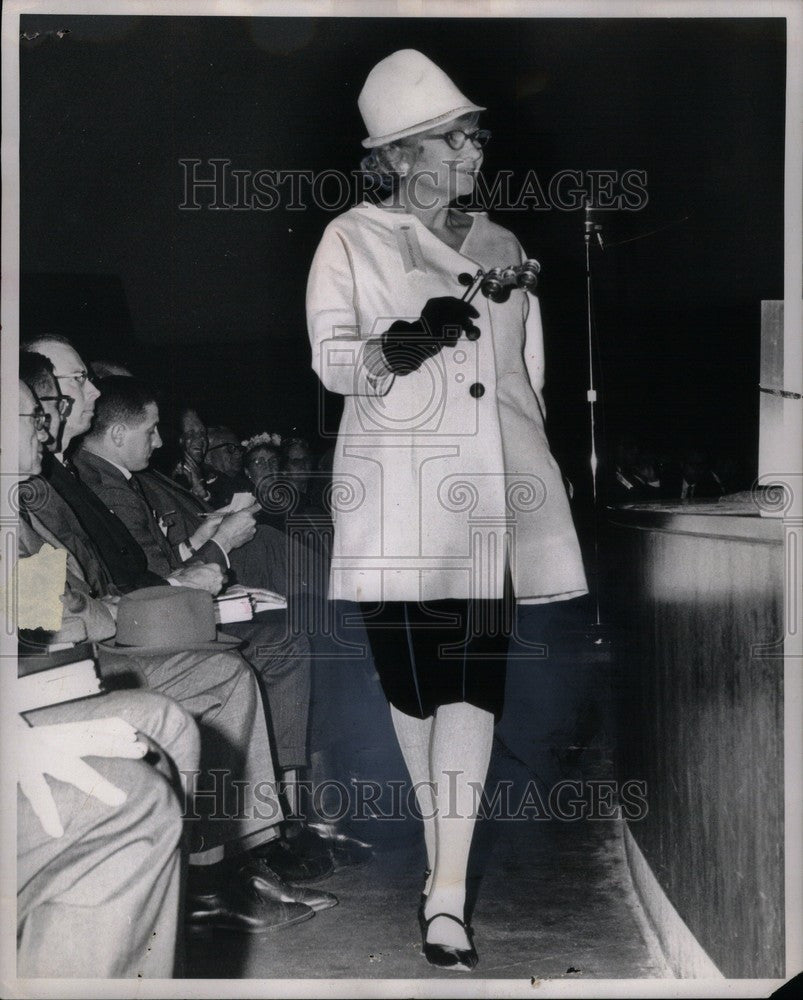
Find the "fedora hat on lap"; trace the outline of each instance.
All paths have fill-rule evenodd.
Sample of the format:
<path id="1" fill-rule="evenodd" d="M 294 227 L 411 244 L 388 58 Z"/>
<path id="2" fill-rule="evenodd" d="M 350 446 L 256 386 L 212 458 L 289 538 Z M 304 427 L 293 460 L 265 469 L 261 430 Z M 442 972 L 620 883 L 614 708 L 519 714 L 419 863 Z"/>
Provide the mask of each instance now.
<path id="1" fill-rule="evenodd" d="M 223 651 L 235 649 L 243 640 L 216 631 L 213 597 L 205 591 L 184 587 L 161 586 L 141 589 L 121 597 L 117 613 L 117 632 L 113 639 L 98 644 L 101 649 L 123 655 L 151 655 L 195 651 Z"/>

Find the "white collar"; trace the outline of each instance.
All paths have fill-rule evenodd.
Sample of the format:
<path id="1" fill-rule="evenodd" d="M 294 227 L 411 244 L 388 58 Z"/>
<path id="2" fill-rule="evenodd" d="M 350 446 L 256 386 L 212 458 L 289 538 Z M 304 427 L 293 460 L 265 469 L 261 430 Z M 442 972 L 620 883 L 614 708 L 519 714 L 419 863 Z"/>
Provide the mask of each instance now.
<path id="1" fill-rule="evenodd" d="M 108 463 L 118 469 L 123 475 L 127 480 L 131 480 L 132 474 L 129 470 L 115 462 L 103 456 L 98 456 L 104 458 Z"/>

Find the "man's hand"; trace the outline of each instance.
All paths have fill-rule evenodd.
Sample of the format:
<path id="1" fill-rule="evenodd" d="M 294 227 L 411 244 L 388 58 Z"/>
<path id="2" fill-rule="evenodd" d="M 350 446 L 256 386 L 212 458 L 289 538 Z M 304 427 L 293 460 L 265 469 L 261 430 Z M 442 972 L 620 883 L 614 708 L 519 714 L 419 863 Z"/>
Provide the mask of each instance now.
<path id="1" fill-rule="evenodd" d="M 227 553 L 233 549 L 238 547 L 253 538 L 256 532 L 255 513 L 261 508 L 257 502 L 249 507 L 224 516 L 217 530 L 213 536 L 213 540 Z"/>
<path id="2" fill-rule="evenodd" d="M 199 563 L 180 568 L 171 573 L 170 579 L 179 585 L 207 591 L 214 596 L 219 592 L 222 586 L 224 574 L 219 565 L 212 563 Z"/>
<path id="3" fill-rule="evenodd" d="M 187 540 L 194 550 L 198 550 L 215 535 L 223 517 L 215 514 L 210 514 L 203 518 L 202 522 L 193 534 Z"/>
<path id="4" fill-rule="evenodd" d="M 46 833 L 53 837 L 61 837 L 64 831 L 52 793 L 45 778 L 45 774 L 69 784 L 111 806 L 120 806 L 126 799 L 126 793 L 105 778 L 81 759 L 87 756 L 96 756 L 141 759 L 148 751 L 147 745 L 137 740 L 137 732 L 128 722 L 114 717 L 59 724 L 30 727 L 19 717 L 17 739 L 18 783 Z"/>
<path id="5" fill-rule="evenodd" d="M 114 621 L 116 622 L 118 609 L 121 597 L 117 596 L 106 595 L 101 599 L 101 603 L 103 603 L 111 615 Z"/>
<path id="6" fill-rule="evenodd" d="M 184 471 L 187 472 L 190 480 L 191 492 L 196 496 L 202 499 L 207 499 L 209 495 L 208 491 L 203 480 L 202 474 L 195 461 L 185 454 L 184 459 Z"/>

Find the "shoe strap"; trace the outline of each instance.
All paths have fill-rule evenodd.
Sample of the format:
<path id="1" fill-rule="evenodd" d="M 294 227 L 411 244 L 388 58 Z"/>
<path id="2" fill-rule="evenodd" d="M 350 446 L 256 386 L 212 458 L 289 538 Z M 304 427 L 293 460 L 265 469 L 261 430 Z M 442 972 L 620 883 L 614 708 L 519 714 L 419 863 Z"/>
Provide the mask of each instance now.
<path id="1" fill-rule="evenodd" d="M 468 936 L 470 933 L 470 929 L 465 922 L 456 916 L 447 912 L 439 912 L 428 918 L 424 917 L 424 922 L 427 929 L 429 929 L 430 924 L 439 917 L 445 917 L 459 924 Z"/>

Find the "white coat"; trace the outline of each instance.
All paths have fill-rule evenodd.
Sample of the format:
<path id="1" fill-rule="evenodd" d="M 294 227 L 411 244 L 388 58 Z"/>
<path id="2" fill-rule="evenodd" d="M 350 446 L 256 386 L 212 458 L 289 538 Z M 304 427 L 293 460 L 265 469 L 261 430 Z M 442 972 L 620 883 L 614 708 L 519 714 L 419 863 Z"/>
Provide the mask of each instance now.
<path id="1" fill-rule="evenodd" d="M 446 245 L 410 214 L 364 203 L 329 223 L 314 258 L 307 288 L 307 312 L 313 367 L 325 387 L 346 397 L 334 458 L 333 509 L 335 532 L 329 598 L 362 601 L 501 597 L 507 560 L 518 602 L 537 603 L 571 598 L 587 592 L 581 556 L 560 471 L 549 449 L 544 428 L 542 389 L 544 377 L 543 340 L 538 299 L 518 288 L 503 305 L 477 295 L 479 338 L 471 342 L 463 335 L 454 349 L 446 348 L 408 376 L 393 376 L 383 364 L 377 340 L 396 319 L 416 320 L 428 298 L 464 294 L 457 275 L 521 262 L 525 257 L 516 237 L 478 212 L 459 252 Z"/>

